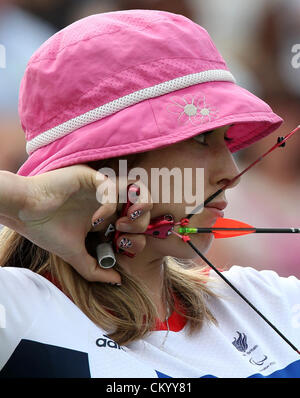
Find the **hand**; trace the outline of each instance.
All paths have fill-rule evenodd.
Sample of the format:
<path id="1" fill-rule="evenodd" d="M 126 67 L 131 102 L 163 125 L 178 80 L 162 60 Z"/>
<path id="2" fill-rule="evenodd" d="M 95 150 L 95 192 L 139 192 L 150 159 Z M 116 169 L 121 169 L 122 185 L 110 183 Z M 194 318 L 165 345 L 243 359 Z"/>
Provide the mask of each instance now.
<path id="1" fill-rule="evenodd" d="M 18 214 L 18 220 L 14 222 L 13 229 L 38 246 L 58 256 L 68 263 L 87 280 L 114 283 L 121 283 L 121 276 L 113 269 L 102 269 L 98 264 L 97 260 L 88 253 L 85 244 L 85 240 L 89 232 L 99 232 L 105 230 L 109 223 L 116 223 L 116 228 L 122 230 L 120 223 L 124 222 L 131 227 L 130 239 L 133 243 L 130 251 L 139 252 L 143 250 L 146 242 L 145 236 L 140 233 L 146 230 L 150 220 L 150 211 L 153 205 L 151 200 L 147 203 L 135 203 L 128 209 L 128 215 L 138 208 L 143 210 L 142 215 L 133 221 L 125 216 L 120 218 L 117 222 L 117 203 L 109 203 L 100 205 L 96 197 L 96 191 L 102 182 L 97 179 L 98 172 L 86 165 L 76 165 L 55 170 L 39 175 L 31 177 L 22 177 L 25 184 L 25 196 Z M 93 221 L 103 217 L 103 222 L 96 227 L 92 226 Z M 120 241 L 124 235 L 122 234 L 117 241 Z"/>

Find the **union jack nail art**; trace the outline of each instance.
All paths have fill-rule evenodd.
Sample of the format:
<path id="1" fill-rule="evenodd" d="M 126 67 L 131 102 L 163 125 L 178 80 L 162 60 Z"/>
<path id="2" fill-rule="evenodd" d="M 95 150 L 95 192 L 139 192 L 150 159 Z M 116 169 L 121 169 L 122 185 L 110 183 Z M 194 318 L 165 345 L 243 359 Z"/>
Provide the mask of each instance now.
<path id="1" fill-rule="evenodd" d="M 120 242 L 119 245 L 120 248 L 130 248 L 132 246 L 132 242 L 128 239 L 125 237 L 123 237 Z"/>
<path id="2" fill-rule="evenodd" d="M 99 218 L 93 222 L 92 225 L 94 227 L 98 225 L 104 221 L 104 218 Z"/>
<path id="3" fill-rule="evenodd" d="M 136 210 L 130 214 L 130 218 L 131 220 L 135 220 L 137 218 L 142 214 L 142 210 L 141 209 L 137 209 L 139 210 Z"/>

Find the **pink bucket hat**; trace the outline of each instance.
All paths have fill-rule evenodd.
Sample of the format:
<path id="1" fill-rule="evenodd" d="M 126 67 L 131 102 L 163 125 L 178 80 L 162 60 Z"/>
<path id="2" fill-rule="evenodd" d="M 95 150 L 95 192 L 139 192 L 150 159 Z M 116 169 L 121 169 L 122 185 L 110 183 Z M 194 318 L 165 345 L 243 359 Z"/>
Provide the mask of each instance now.
<path id="1" fill-rule="evenodd" d="M 190 138 L 203 132 L 227 125 L 232 125 L 228 131 L 229 149 L 233 152 L 246 147 L 277 129 L 283 121 L 266 103 L 238 85 L 205 29 L 182 15 L 161 11 L 136 9 L 91 15 L 68 26 L 52 36 L 31 57 L 20 86 L 19 111 L 21 123 L 26 135 L 28 158 L 16 174 L 31 176 L 66 166 L 156 149 Z"/>

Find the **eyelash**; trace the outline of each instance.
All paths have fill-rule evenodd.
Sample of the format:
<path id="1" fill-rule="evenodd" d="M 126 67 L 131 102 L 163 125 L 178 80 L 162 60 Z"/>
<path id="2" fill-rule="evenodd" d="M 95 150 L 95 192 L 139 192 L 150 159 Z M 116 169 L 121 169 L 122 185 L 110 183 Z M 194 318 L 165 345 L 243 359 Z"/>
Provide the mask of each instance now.
<path id="1" fill-rule="evenodd" d="M 194 137 L 196 141 L 197 142 L 201 144 L 202 145 L 207 146 L 208 144 L 204 142 L 201 142 L 202 139 L 206 139 L 206 136 L 204 132 L 203 134 L 202 134 L 198 136 Z"/>
<path id="2" fill-rule="evenodd" d="M 204 133 L 198 136 L 194 137 L 196 141 L 200 143 L 201 145 L 208 146 L 208 144 L 204 142 L 199 141 L 200 138 L 200 140 L 202 139 L 206 139 L 207 137 L 208 136 Z M 228 142 L 232 141 L 232 138 L 225 137 L 224 140 Z"/>

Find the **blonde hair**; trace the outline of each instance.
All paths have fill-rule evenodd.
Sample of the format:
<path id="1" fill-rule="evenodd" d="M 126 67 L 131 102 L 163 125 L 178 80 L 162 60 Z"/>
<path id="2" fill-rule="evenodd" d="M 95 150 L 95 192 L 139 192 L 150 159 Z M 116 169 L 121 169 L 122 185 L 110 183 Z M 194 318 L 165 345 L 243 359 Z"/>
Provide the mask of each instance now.
<path id="1" fill-rule="evenodd" d="M 15 231 L 5 226 L 0 233 L 0 266 L 6 266 L 27 268 L 36 273 L 43 275 L 48 271 L 52 278 L 58 282 L 62 291 L 98 326 L 102 328 L 120 345 L 125 345 L 145 336 L 155 328 L 157 316 L 157 310 L 146 287 L 141 282 L 130 275 L 117 263 L 114 268 L 121 274 L 122 282 L 122 287 L 112 286 L 105 283 L 87 281 L 71 266 L 59 257 L 39 247 Z M 216 297 L 215 293 L 206 286 L 209 279 L 206 267 L 201 267 L 191 261 L 183 262 L 172 257 L 164 257 L 164 284 L 163 289 L 166 302 L 170 311 L 176 311 L 186 318 L 188 332 L 193 333 L 201 328 L 203 322 L 208 321 L 217 324 L 216 320 L 206 305 L 206 297 Z M 174 294 L 180 305 L 175 307 Z"/>

